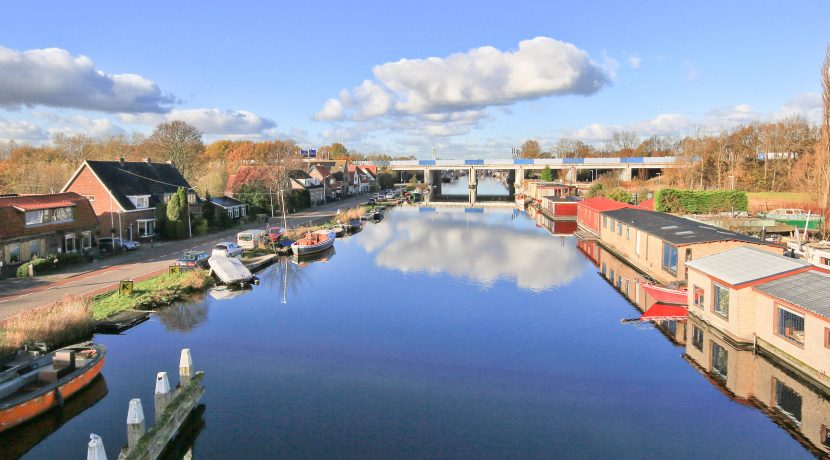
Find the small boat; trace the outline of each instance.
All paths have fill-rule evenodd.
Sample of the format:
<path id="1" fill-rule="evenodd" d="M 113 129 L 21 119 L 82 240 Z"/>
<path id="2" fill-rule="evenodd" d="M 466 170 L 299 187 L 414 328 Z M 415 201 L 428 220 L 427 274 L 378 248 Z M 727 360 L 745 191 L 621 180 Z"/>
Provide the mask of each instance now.
<path id="1" fill-rule="evenodd" d="M 248 268 L 239 259 L 230 257 L 220 256 L 211 256 L 208 261 L 212 273 L 216 275 L 224 284 L 229 285 L 238 284 L 244 286 L 244 285 L 255 281 L 255 278 Z"/>
<path id="2" fill-rule="evenodd" d="M 656 301 L 662 303 L 678 305 L 688 305 L 687 289 L 673 289 L 652 284 L 645 282 L 641 282 L 640 284 L 649 295 Z"/>
<path id="3" fill-rule="evenodd" d="M 104 320 L 95 321 L 95 331 L 100 333 L 117 334 L 135 326 L 149 319 L 150 313 L 145 311 L 129 310 L 115 315 Z"/>
<path id="4" fill-rule="evenodd" d="M 335 237 L 335 233 L 327 230 L 319 230 L 317 231 L 308 233 L 302 238 L 298 240 L 291 245 L 292 252 L 298 256 L 310 254 L 325 250 L 333 246 Z"/>
<path id="5" fill-rule="evenodd" d="M 810 213 L 802 209 L 788 208 L 780 208 L 768 212 L 763 216 L 767 219 L 772 219 L 779 223 L 793 226 L 802 231 L 806 228 L 809 230 L 816 231 L 820 229 L 823 218 L 818 215 Z"/>
<path id="6" fill-rule="evenodd" d="M 354 233 L 360 230 L 362 226 L 362 223 L 360 219 L 352 219 L 348 224 L 348 230 L 350 233 Z"/>
<path id="7" fill-rule="evenodd" d="M 342 225 L 334 225 L 330 230 L 335 233 L 336 238 L 337 237 L 343 237 L 346 231 L 345 227 Z"/>
<path id="8" fill-rule="evenodd" d="M 45 412 L 54 407 L 63 405 L 63 401 L 69 398 L 88 385 L 100 372 L 105 360 L 106 348 L 101 345 L 86 343 L 62 348 L 39 357 L 29 355 L 23 356 L 19 354 L 16 359 L 5 364 L 0 372 L 0 432 L 29 420 Z"/>

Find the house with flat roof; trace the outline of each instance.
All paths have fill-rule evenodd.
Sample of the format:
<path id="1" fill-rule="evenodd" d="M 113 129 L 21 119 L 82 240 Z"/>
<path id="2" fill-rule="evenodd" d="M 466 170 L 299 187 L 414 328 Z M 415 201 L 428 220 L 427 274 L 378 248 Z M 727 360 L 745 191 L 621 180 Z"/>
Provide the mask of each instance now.
<path id="1" fill-rule="evenodd" d="M 571 196 L 542 196 L 540 204 L 540 210 L 549 217 L 553 219 L 575 221 L 577 217 L 577 206 L 580 198 Z"/>
<path id="2" fill-rule="evenodd" d="M 190 213 L 201 213 L 202 201 L 178 169 L 171 163 L 154 163 L 149 159 L 139 162 L 128 162 L 121 159 L 116 161 L 85 160 L 70 178 L 61 192 L 74 192 L 88 199 L 97 215 L 99 223 L 99 236 L 115 236 L 123 239 L 134 240 L 154 237 L 156 230 L 155 208 L 160 203 L 167 203 L 180 187 L 187 190 Z"/>
<path id="3" fill-rule="evenodd" d="M 751 246 L 766 251 L 779 254 L 783 253 L 783 248 L 753 237 L 713 227 L 666 213 L 645 210 L 633 207 L 627 207 L 619 209 L 601 212 L 601 221 L 599 237 L 601 243 L 649 275 L 662 284 L 686 284 L 686 262 L 742 246 Z"/>
<path id="4" fill-rule="evenodd" d="M 99 224 L 92 206 L 87 199 L 73 192 L 32 195 L 10 195 L 0 197 L 0 262 L 8 266 L 14 266 L 29 260 L 35 256 L 45 256 L 49 254 L 82 252 L 93 248 L 92 236 Z"/>
<path id="5" fill-rule="evenodd" d="M 247 215 L 247 204 L 233 198 L 225 196 L 220 197 L 212 197 L 208 199 L 213 205 L 221 209 L 222 211 L 227 213 L 228 217 L 232 220 L 239 220 L 243 218 Z"/>

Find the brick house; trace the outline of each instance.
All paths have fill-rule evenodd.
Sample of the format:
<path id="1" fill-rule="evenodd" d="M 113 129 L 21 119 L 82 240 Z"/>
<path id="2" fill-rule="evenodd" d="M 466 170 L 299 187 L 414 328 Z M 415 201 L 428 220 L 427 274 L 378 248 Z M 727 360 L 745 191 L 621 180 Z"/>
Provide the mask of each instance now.
<path id="1" fill-rule="evenodd" d="M 98 218 L 99 224 L 98 235 L 103 236 L 113 236 L 131 240 L 149 239 L 157 233 L 155 214 L 156 204 L 168 202 L 180 187 L 187 189 L 190 214 L 200 213 L 202 204 L 198 196 L 176 167 L 170 163 L 154 163 L 147 159 L 141 162 L 127 162 L 122 159 L 117 161 L 101 161 L 85 160 L 70 178 L 63 188 L 62 192 L 74 192 L 88 199 Z"/>
<path id="2" fill-rule="evenodd" d="M 16 195 L 0 197 L 0 260 L 6 265 L 14 265 L 29 260 L 35 255 L 43 256 L 48 254 L 81 252 L 93 248 L 92 236 L 98 225 L 96 215 L 89 201 L 76 193 L 66 193 L 35 195 Z"/>

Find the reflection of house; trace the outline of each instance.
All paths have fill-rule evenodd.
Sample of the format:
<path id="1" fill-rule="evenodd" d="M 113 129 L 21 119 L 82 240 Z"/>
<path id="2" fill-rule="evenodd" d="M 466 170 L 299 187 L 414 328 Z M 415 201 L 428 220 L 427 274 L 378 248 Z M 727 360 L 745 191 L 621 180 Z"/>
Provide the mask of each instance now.
<path id="1" fill-rule="evenodd" d="M 91 203 L 100 223 L 99 234 L 109 236 L 113 234 L 124 239 L 134 239 L 150 237 L 155 234 L 155 208 L 158 203 L 167 203 L 180 187 L 187 189 L 190 213 L 201 212 L 201 204 L 199 198 L 177 168 L 169 163 L 153 163 L 148 159 L 142 162 L 126 162 L 122 160 L 118 161 L 84 161 L 68 181 L 63 190 L 77 193 L 87 198 Z"/>
<path id="2" fill-rule="evenodd" d="M 294 190 L 305 190 L 309 192 L 310 200 L 312 205 L 316 205 L 325 202 L 324 188 L 321 180 L 312 177 L 304 171 L 294 170 L 287 173 L 291 183 L 291 188 Z"/>
<path id="3" fill-rule="evenodd" d="M 211 203 L 226 212 L 229 218 L 233 220 L 237 220 L 243 218 L 247 215 L 247 204 L 230 197 L 211 197 L 210 199 Z"/>
<path id="4" fill-rule="evenodd" d="M 600 242 L 663 284 L 678 283 L 685 283 L 686 278 L 685 262 L 741 246 L 752 246 L 771 252 L 783 253 L 782 249 L 756 238 L 712 227 L 669 214 L 628 207 L 601 212 Z"/>
<path id="5" fill-rule="evenodd" d="M 732 342 L 755 346 L 830 388 L 830 306 L 826 303 L 830 295 L 830 276 L 803 262 L 751 248 L 739 248 L 702 258 L 689 263 L 689 311 L 718 330 Z"/>
<path id="6" fill-rule="evenodd" d="M 690 340 L 686 341 L 686 355 L 692 363 L 729 397 L 742 404 L 759 409 L 792 434 L 794 438 L 813 451 L 825 455 L 830 454 L 830 395 L 796 373 L 773 362 L 762 353 L 758 353 L 750 348 L 736 346 L 718 331 L 693 315 L 689 315 Z"/>
<path id="7" fill-rule="evenodd" d="M 36 255 L 43 256 L 54 253 L 72 253 L 92 248 L 92 235 L 98 224 L 94 211 L 88 200 L 75 193 L 68 192 L 55 194 L 15 196 L 0 196 L 0 261 L 6 264 L 14 264 L 26 261 Z"/>

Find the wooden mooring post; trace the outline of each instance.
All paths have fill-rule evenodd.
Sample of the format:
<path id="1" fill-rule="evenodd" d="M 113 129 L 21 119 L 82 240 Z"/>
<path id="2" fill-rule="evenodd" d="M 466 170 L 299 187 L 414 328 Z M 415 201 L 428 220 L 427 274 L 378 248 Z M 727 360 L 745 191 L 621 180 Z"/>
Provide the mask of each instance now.
<path id="1" fill-rule="evenodd" d="M 137 398 L 130 401 L 127 419 L 127 444 L 121 451 L 118 460 L 153 460 L 158 458 L 170 442 L 175 438 L 184 422 L 198 403 L 204 393 L 204 388 L 201 384 L 204 372 L 193 372 L 192 361 L 189 349 L 182 349 L 179 369 L 180 383 L 172 392 L 166 372 L 157 372 L 154 397 L 155 425 L 145 432 L 145 419 L 141 401 Z M 88 446 L 87 460 L 107 460 L 102 439 L 95 434 L 91 434 Z"/>

